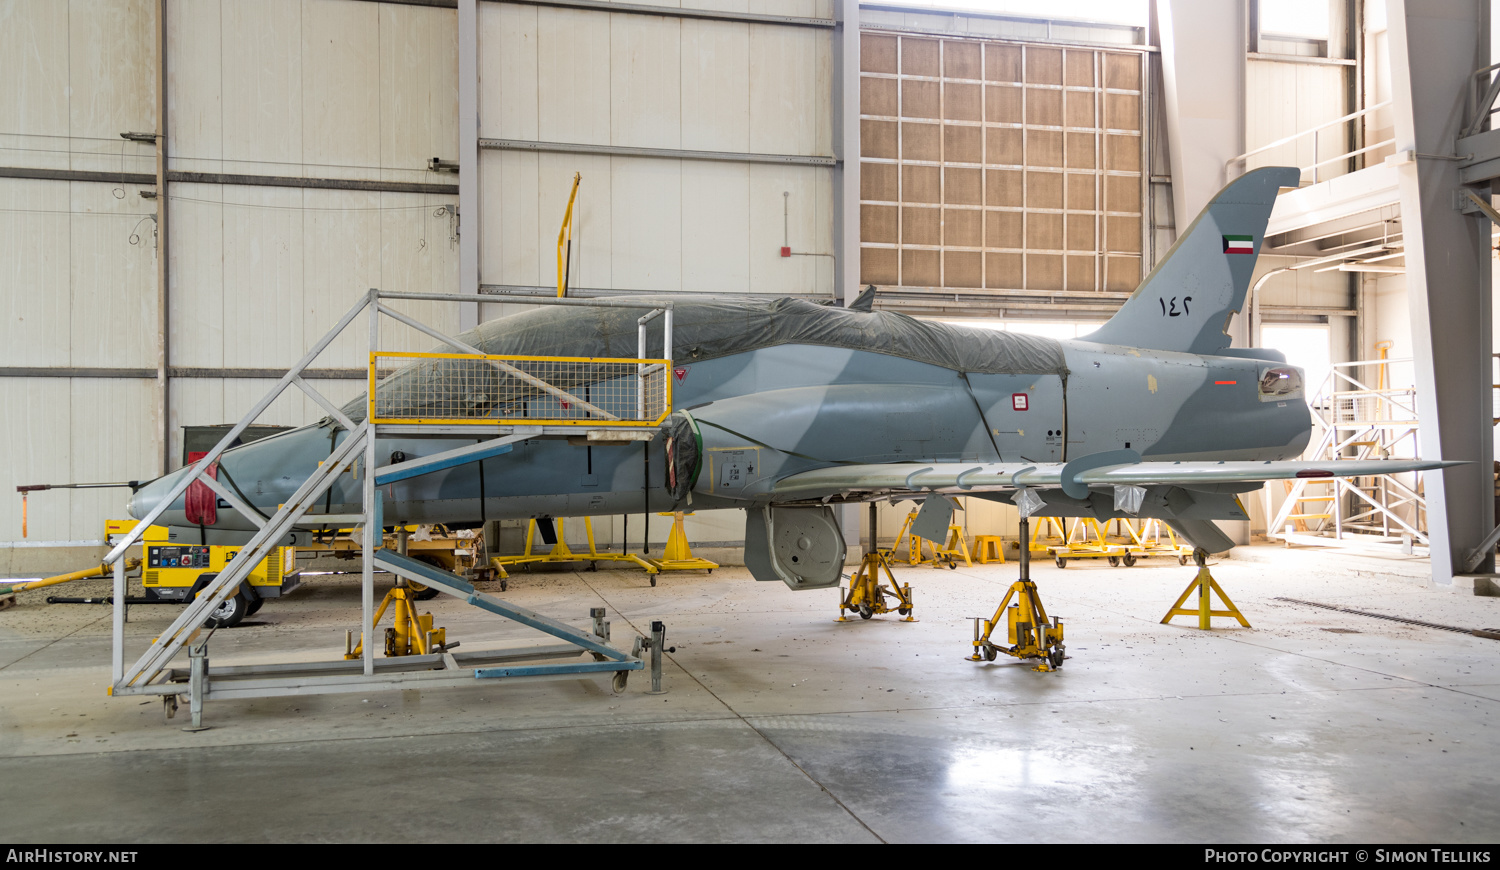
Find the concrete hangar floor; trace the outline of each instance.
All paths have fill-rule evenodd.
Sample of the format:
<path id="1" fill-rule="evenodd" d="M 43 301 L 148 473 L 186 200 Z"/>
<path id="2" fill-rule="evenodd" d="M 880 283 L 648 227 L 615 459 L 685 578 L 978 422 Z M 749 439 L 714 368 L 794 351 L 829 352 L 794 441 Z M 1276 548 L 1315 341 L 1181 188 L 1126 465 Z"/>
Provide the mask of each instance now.
<path id="1" fill-rule="evenodd" d="M 1190 619 L 1157 624 L 1194 570 L 1160 558 L 1127 568 L 1036 561 L 1035 574 L 1048 610 L 1065 618 L 1070 661 L 1052 674 L 1004 658 L 990 665 L 965 661 L 973 616 L 995 608 L 1016 566 L 896 569 L 915 588 L 918 623 L 887 616 L 837 625 L 835 591 L 804 593 L 750 581 L 743 569 L 668 575 L 653 589 L 640 572 L 515 574 L 507 598 L 585 626 L 589 607 L 608 607 L 616 646 L 663 618 L 673 647 L 660 697 L 638 673 L 621 696 L 610 693 L 607 678 L 207 704 L 204 732 L 185 733 L 186 709 L 168 723 L 157 699 L 108 698 L 108 608 L 42 604 L 45 592 L 27 593 L 0 620 L 0 840 L 13 842 L 598 841 L 918 841 L 1387 842 L 1493 843 L 1500 838 L 1500 642 L 1275 601 L 1282 595 L 1473 627 L 1500 626 L 1500 599 L 1461 597 L 1420 587 L 1424 562 L 1404 566 L 1357 555 L 1252 547 L 1213 571 L 1255 627 L 1198 631 Z M 355 583 L 324 578 L 210 641 L 214 664 L 337 656 L 359 605 Z M 442 598 L 430 606 L 451 637 L 475 648 L 522 640 L 526 630 Z M 176 607 L 134 607 L 129 629 L 137 651 L 175 615 Z"/>

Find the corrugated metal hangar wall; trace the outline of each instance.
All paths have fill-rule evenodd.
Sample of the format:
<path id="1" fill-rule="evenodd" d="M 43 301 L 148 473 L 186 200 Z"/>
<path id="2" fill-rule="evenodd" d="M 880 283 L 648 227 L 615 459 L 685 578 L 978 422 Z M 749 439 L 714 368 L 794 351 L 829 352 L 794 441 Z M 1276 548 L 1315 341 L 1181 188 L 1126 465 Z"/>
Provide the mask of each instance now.
<path id="1" fill-rule="evenodd" d="M 366 288 L 480 292 L 486 320 L 525 305 L 508 299 L 554 285 L 556 235 L 574 172 L 581 173 L 570 284 L 580 292 L 681 291 L 842 296 L 863 282 L 891 289 L 890 306 L 915 312 L 1097 319 L 1110 311 L 1171 242 L 1170 176 L 1160 115 L 1160 68 L 1148 28 L 932 12 L 868 3 L 858 10 L 862 32 L 843 44 L 840 0 L 783 0 L 649 14 L 527 2 L 478 2 L 475 23 L 478 215 L 466 221 L 477 264 L 473 287 L 464 284 L 459 176 L 429 168 L 430 159 L 459 162 L 463 51 L 456 0 L 166 0 L 163 35 L 156 0 L 13 0 L 0 8 L 0 216 L 0 286 L 7 326 L 0 352 L 0 493 L 25 483 L 143 479 L 181 461 L 181 426 L 232 421 Z M 1248 60 L 1247 144 L 1266 142 L 1349 111 L 1344 67 L 1310 56 L 1305 64 Z M 103 519 L 120 515 L 125 490 L 39 493 L 29 504 L 32 539 L 97 540 Z M 1267 288 L 1273 304 L 1350 307 L 1344 279 L 1301 273 Z M 322 362 L 317 387 L 338 402 L 361 391 L 362 340 L 347 335 Z M 167 233 L 158 238 L 155 196 L 162 40 L 166 41 Z M 322 416 L 313 402 L 291 393 L 272 408 L 265 422 L 299 425 Z M 739 521 L 699 516 L 689 534 L 695 541 L 738 540 Z M 445 332 L 464 326 L 456 306 L 409 304 L 405 309 Z M 0 496 L 0 542 L 20 538 L 20 499 Z M 159 316 L 158 251 L 166 250 L 168 317 Z M 857 178 L 853 220 L 841 215 L 840 185 Z M 426 349 L 429 339 L 390 332 L 388 347 Z M 158 365 L 171 387 L 162 419 Z"/>

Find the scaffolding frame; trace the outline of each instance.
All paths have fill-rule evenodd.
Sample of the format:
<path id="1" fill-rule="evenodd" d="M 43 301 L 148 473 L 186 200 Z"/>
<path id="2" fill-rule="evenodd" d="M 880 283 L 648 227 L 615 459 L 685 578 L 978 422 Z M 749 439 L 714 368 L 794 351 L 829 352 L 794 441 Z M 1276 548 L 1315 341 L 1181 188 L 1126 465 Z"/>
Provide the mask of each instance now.
<path id="1" fill-rule="evenodd" d="M 1304 479 L 1293 481 L 1279 509 L 1273 511 L 1270 488 L 1263 490 L 1268 525 L 1266 538 L 1292 544 L 1353 547 L 1372 546 L 1382 549 L 1398 545 L 1404 554 L 1426 555 L 1429 545 L 1426 524 L 1426 501 L 1420 472 L 1410 484 L 1394 474 Z M 1390 366 L 1413 363 L 1412 358 L 1390 359 L 1377 359 L 1334 363 L 1317 392 L 1307 402 L 1313 420 L 1323 432 L 1307 457 L 1314 460 L 1386 459 L 1398 454 L 1420 455 L 1416 388 L 1390 386 Z M 1356 375 L 1359 367 L 1371 367 L 1376 375 L 1373 387 Z M 1305 511 L 1299 506 L 1309 502 L 1326 505 L 1322 511 Z"/>
<path id="2" fill-rule="evenodd" d="M 162 695 L 172 711 L 178 695 L 187 694 L 196 726 L 206 699 L 319 694 L 467 683 L 480 676 L 527 680 L 576 678 L 588 674 L 613 673 L 615 690 L 622 690 L 628 672 L 645 667 L 638 651 L 629 655 L 609 645 L 609 629 L 601 610 L 593 610 L 593 631 L 582 630 L 482 592 L 456 575 L 382 548 L 383 511 L 381 486 L 410 477 L 467 464 L 509 452 L 515 442 L 538 437 L 576 436 L 590 430 L 613 431 L 642 424 L 613 414 L 580 421 L 465 421 L 463 425 L 381 424 L 369 417 L 357 425 L 301 376 L 328 346 L 363 314 L 367 317 L 371 366 L 379 353 L 381 317 L 390 318 L 468 355 L 484 356 L 481 351 L 387 306 L 386 300 L 434 301 L 472 304 L 475 297 L 455 294 L 385 292 L 372 288 L 198 461 L 131 530 L 112 539 L 113 547 L 103 561 L 114 568 L 110 695 Z M 292 662 L 209 668 L 203 627 L 213 610 L 237 593 L 245 576 L 293 528 L 331 525 L 362 530 L 361 629 L 366 640 L 357 661 Z M 125 647 L 127 551 L 193 482 L 200 480 L 258 528 L 241 552 L 127 668 Z M 301 390 L 350 433 L 272 516 L 265 521 L 232 490 L 204 472 L 290 386 Z M 516 649 L 376 658 L 374 576 L 376 568 L 454 596 L 485 611 L 542 631 L 564 643 Z M 641 359 L 631 360 L 641 381 L 639 417 L 646 415 L 644 378 L 672 368 L 672 302 L 656 303 L 638 322 Z M 382 436 L 451 435 L 474 437 L 483 433 L 493 437 L 479 443 L 382 467 L 376 465 L 377 443 Z M 361 512 L 349 514 L 316 513 L 321 497 L 340 476 L 352 469 L 361 483 Z M 536 299 L 537 304 L 643 308 L 640 303 L 611 299 Z M 646 360 L 648 322 L 662 316 L 663 357 Z M 512 662 L 583 656 L 587 662 L 516 665 Z M 185 645 L 190 651 L 189 669 L 170 666 Z M 578 401 L 565 390 L 546 384 L 542 389 L 555 397 Z"/>

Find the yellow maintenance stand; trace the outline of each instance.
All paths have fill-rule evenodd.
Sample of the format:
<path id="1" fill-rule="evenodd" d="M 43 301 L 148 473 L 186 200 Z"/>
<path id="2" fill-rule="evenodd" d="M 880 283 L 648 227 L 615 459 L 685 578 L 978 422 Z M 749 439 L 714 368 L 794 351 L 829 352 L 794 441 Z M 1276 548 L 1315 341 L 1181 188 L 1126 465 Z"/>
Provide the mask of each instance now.
<path id="1" fill-rule="evenodd" d="M 909 511 L 888 554 L 888 561 L 896 562 L 896 552 L 905 545 L 907 552 L 905 563 L 914 566 L 939 561 L 939 557 L 936 553 L 936 545 L 931 542 L 926 542 L 921 537 L 910 532 L 910 528 L 918 514 L 918 510 L 914 508 Z M 933 551 L 932 557 L 928 558 L 923 549 L 924 544 Z"/>
<path id="2" fill-rule="evenodd" d="M 991 619 L 976 618 L 971 661 L 994 661 L 1000 653 L 1024 660 L 1037 660 L 1034 670 L 1046 672 L 1060 669 L 1065 658 L 1064 633 L 1060 618 L 1049 618 L 1040 600 L 1036 585 L 1029 577 L 1030 547 L 1021 547 L 1019 580 L 1011 586 Z M 996 645 L 991 638 L 992 633 L 1004 616 L 1009 646 Z M 1020 537 L 1023 542 L 1029 539 L 1028 519 L 1023 516 L 1020 521 Z M 1013 597 L 1017 598 L 1015 605 L 1010 604 Z"/>
<path id="3" fill-rule="evenodd" d="M 527 565 L 535 563 L 590 562 L 590 570 L 595 570 L 599 561 L 614 561 L 629 562 L 645 569 L 650 577 L 650 585 L 655 586 L 661 568 L 633 553 L 597 553 L 590 517 L 583 517 L 589 549 L 587 553 L 574 553 L 567 545 L 565 539 L 565 518 L 556 519 L 556 543 L 550 552 L 545 554 L 533 554 L 533 544 L 538 522 L 534 518 L 529 522 L 524 553 L 516 556 L 497 556 L 490 559 L 491 566 L 498 570 L 502 578 L 508 576 L 505 571 L 506 566 Z"/>
<path id="4" fill-rule="evenodd" d="M 1171 527 L 1159 519 L 1141 519 L 1135 522 L 1128 519 L 1116 520 L 1123 524 L 1133 543 L 1127 545 L 1127 550 L 1137 558 L 1144 558 L 1150 556 L 1165 556 L 1177 559 L 1179 564 L 1185 566 L 1191 556 L 1192 548 L 1179 543 Z M 1166 537 L 1166 542 L 1162 541 L 1163 533 Z"/>
<path id="5" fill-rule="evenodd" d="M 1192 557 L 1198 568 L 1197 575 L 1171 607 L 1161 623 L 1168 624 L 1173 617 L 1181 615 L 1198 616 L 1199 622 L 1198 629 L 1211 630 L 1211 616 L 1234 617 L 1242 627 L 1251 628 L 1250 624 L 1228 597 L 1210 574 L 1207 564 L 1208 553 L 1201 548 L 1195 548 Z M 1198 595 L 1198 605 L 1195 609 L 1181 607 L 1196 588 Z M 1227 608 L 1226 610 L 1214 610 L 1211 606 L 1211 593 L 1216 593 Z"/>
<path id="6" fill-rule="evenodd" d="M 670 516 L 674 518 L 671 532 L 661 559 L 646 559 L 660 571 L 679 570 L 706 570 L 710 575 L 719 564 L 693 555 L 684 528 L 684 517 L 692 513 L 677 511 L 673 512 L 658 513 L 659 516 Z"/>
<path id="7" fill-rule="evenodd" d="M 894 549 L 882 550 L 878 548 L 876 506 L 872 501 L 869 508 L 869 546 L 847 589 L 842 592 L 837 622 L 851 622 L 845 612 L 858 613 L 861 618 L 867 620 L 875 615 L 895 611 L 905 618 L 903 622 L 915 622 L 911 585 L 899 586 L 890 570 Z M 891 581 L 889 586 L 882 585 L 882 574 Z M 904 533 L 910 520 L 901 528 Z M 895 606 L 891 606 L 887 599 L 892 599 Z"/>
<path id="8" fill-rule="evenodd" d="M 962 527 L 958 523 L 949 524 L 947 541 L 941 545 L 934 541 L 928 541 L 909 531 L 918 514 L 918 510 L 912 508 L 907 515 L 890 551 L 890 561 L 895 562 L 895 551 L 904 545 L 907 549 L 907 565 L 932 564 L 935 568 L 945 565 L 951 569 L 956 569 L 957 560 L 962 559 L 967 567 L 972 567 L 973 563 Z M 930 559 L 923 550 L 924 544 L 930 554 Z"/>

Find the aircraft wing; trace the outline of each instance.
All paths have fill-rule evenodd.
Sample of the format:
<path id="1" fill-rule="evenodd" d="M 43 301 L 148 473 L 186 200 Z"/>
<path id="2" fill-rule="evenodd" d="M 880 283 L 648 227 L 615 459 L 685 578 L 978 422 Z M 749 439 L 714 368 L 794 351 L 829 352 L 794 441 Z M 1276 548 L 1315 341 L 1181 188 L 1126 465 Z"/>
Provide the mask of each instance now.
<path id="1" fill-rule="evenodd" d="M 908 493 L 936 492 L 953 495 L 1027 487 L 1044 488 L 1102 485 L 1174 485 L 1185 486 L 1259 482 L 1282 479 L 1348 477 L 1438 469 L 1465 463 L 1459 461 L 1409 460 L 1271 461 L 1142 461 L 1077 469 L 1072 464 L 988 463 L 943 462 L 839 465 L 802 472 L 776 481 L 772 490 L 773 499 L 779 501 L 819 498 L 859 492 Z"/>

